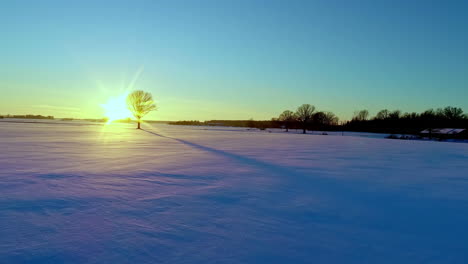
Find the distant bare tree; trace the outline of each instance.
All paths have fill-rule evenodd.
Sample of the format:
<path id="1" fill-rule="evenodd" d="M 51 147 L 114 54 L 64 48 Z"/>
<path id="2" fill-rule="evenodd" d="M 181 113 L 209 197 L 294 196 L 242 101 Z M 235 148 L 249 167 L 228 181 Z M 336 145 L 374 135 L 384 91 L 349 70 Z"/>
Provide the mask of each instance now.
<path id="1" fill-rule="evenodd" d="M 333 112 L 325 112 L 325 121 L 327 125 L 338 125 L 339 119 Z"/>
<path id="2" fill-rule="evenodd" d="M 401 111 L 399 110 L 395 110 L 391 112 L 390 112 L 388 116 L 388 118 L 393 119 L 391 120 L 396 120 L 400 119 L 401 115 Z"/>
<path id="3" fill-rule="evenodd" d="M 288 132 L 288 130 L 290 127 L 291 123 L 295 121 L 296 120 L 296 116 L 295 116 L 294 112 L 293 112 L 289 110 L 286 110 L 282 113 L 281 113 L 278 119 L 280 121 L 283 123 L 286 129 L 286 132 Z"/>
<path id="4" fill-rule="evenodd" d="M 314 125 L 317 126 L 328 126 L 337 125 L 339 120 L 334 113 L 330 112 L 323 112 L 319 111 L 321 112 L 315 112 L 313 115 L 312 120 Z"/>
<path id="5" fill-rule="evenodd" d="M 315 126 L 320 126 L 325 125 L 326 121 L 326 114 L 324 112 L 320 111 L 319 112 L 315 112 L 312 117 L 312 122 L 314 125 Z"/>
<path id="6" fill-rule="evenodd" d="M 355 121 L 363 121 L 367 120 L 367 119 L 369 115 L 369 114 L 368 110 L 363 110 L 359 111 L 356 111 L 354 114 L 354 116 L 352 120 Z"/>
<path id="7" fill-rule="evenodd" d="M 296 114 L 297 120 L 301 123 L 304 135 L 306 132 L 307 127 L 310 121 L 312 120 L 314 111 L 315 111 L 315 107 L 309 104 L 304 104 L 297 108 Z"/>
<path id="8" fill-rule="evenodd" d="M 138 124 L 136 129 L 141 129 L 140 124 L 142 116 L 143 117 L 150 112 L 157 109 L 157 108 L 151 94 L 140 90 L 136 90 L 131 93 L 127 96 L 127 104 L 128 108 L 132 113 L 137 120 Z"/>
<path id="9" fill-rule="evenodd" d="M 380 111 L 379 111 L 375 117 L 375 119 L 382 120 L 384 120 L 388 118 L 390 113 L 389 111 L 390 110 L 384 109 Z"/>
<path id="10" fill-rule="evenodd" d="M 448 106 L 443 109 L 443 114 L 447 119 L 452 120 L 463 119 L 464 113 L 463 115 L 463 111 L 461 108 L 453 107 Z"/>
<path id="11" fill-rule="evenodd" d="M 414 120 L 418 119 L 419 115 L 419 114 L 415 112 L 409 113 L 407 112 L 403 114 L 402 117 L 404 119 L 410 119 Z"/>

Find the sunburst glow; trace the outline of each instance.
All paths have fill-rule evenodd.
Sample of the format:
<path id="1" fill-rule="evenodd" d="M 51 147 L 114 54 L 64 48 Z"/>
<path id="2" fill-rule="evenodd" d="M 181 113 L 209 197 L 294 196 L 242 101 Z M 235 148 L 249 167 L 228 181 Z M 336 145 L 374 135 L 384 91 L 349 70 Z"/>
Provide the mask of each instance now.
<path id="1" fill-rule="evenodd" d="M 131 117 L 132 117 L 132 113 L 128 110 L 126 102 L 126 99 L 129 93 L 125 91 L 125 93 L 118 96 L 110 97 L 105 104 L 101 104 L 101 106 L 104 110 L 104 115 L 108 118 L 108 122 L 106 123 L 110 123 L 116 120 L 125 119 Z"/>

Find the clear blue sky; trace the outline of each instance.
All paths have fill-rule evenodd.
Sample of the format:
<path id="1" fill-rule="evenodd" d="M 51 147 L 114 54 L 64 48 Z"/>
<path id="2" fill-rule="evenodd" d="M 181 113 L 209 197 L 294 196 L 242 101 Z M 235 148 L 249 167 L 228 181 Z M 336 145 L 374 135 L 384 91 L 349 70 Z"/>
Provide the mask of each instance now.
<path id="1" fill-rule="evenodd" d="M 456 106 L 468 111 L 468 1 L 358 1 L 312 1 L 237 0 L 189 1 L 14 1 L 0 2 L 0 79 L 0 114 L 30 113 L 49 114 L 57 116 L 98 117 L 102 115 L 100 106 L 108 97 L 120 94 L 140 72 L 133 87 L 152 92 L 161 108 L 149 118 L 163 120 L 196 119 L 269 119 L 286 109 L 295 110 L 301 103 L 311 103 L 321 110 L 334 112 L 343 119 L 349 118 L 355 110 L 369 109 L 372 115 L 382 108 L 421 111 L 431 107 Z"/>

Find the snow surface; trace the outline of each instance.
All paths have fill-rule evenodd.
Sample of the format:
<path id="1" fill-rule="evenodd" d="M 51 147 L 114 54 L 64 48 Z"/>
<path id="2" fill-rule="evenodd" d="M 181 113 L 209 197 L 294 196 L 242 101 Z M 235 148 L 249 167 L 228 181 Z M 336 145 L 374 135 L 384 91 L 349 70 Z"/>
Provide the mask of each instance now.
<path id="1" fill-rule="evenodd" d="M 378 138 L 334 135 L 304 135 L 292 133 L 270 133 L 231 129 L 154 125 L 146 125 L 143 132 L 128 124 L 102 125 L 78 123 L 0 123 L 0 263 L 468 263 L 468 144 L 438 142 L 391 140 Z"/>

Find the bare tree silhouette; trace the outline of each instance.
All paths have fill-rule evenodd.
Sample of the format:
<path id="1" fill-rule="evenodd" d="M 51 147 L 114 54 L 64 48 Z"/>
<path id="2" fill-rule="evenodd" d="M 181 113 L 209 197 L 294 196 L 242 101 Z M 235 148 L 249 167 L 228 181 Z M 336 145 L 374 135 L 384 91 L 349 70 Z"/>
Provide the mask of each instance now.
<path id="1" fill-rule="evenodd" d="M 393 120 L 399 120 L 401 117 L 401 111 L 399 110 L 395 110 L 391 112 L 390 112 L 388 116 L 388 118 L 392 119 Z"/>
<path id="2" fill-rule="evenodd" d="M 289 110 L 286 110 L 282 113 L 281 113 L 278 119 L 280 121 L 283 123 L 286 129 L 286 131 L 287 133 L 289 128 L 290 128 L 292 121 L 293 123 L 296 119 L 296 118 L 295 113 Z"/>
<path id="3" fill-rule="evenodd" d="M 368 110 L 360 110 L 355 112 L 352 120 L 357 121 L 363 121 L 367 120 L 367 119 L 369 115 L 369 114 Z"/>
<path id="4" fill-rule="evenodd" d="M 137 129 L 141 129 L 140 124 L 142 116 L 143 117 L 150 112 L 157 109 L 157 108 L 152 97 L 151 93 L 145 92 L 140 90 L 136 90 L 131 93 L 127 96 L 127 103 L 128 109 L 132 112 L 138 123 L 137 128 Z"/>
<path id="5" fill-rule="evenodd" d="M 314 111 L 315 111 L 315 106 L 313 106 L 309 104 L 304 104 L 297 108 L 296 114 L 297 120 L 301 123 L 304 135 L 306 132 L 307 127 L 310 121 L 312 120 Z"/>
<path id="6" fill-rule="evenodd" d="M 325 112 L 326 118 L 325 117 L 326 123 L 326 125 L 332 126 L 333 125 L 338 125 L 339 119 L 333 112 Z"/>
<path id="7" fill-rule="evenodd" d="M 384 120 L 388 118 L 389 118 L 390 112 L 390 111 L 386 109 L 382 109 L 384 110 L 379 111 L 375 117 L 375 119 L 380 120 Z"/>
<path id="8" fill-rule="evenodd" d="M 448 119 L 451 120 L 463 119 L 464 116 L 463 111 L 461 108 L 453 107 L 447 106 L 449 107 L 444 108 L 443 111 L 444 116 Z"/>

